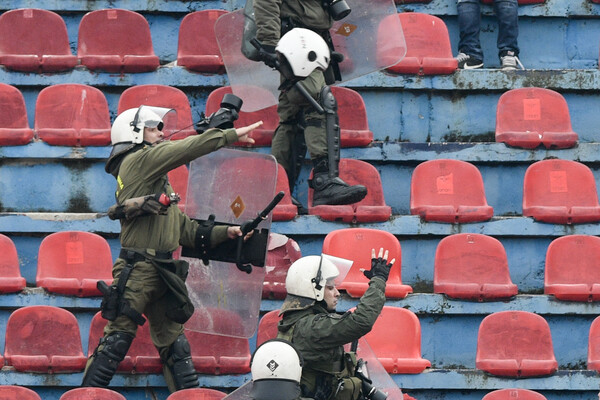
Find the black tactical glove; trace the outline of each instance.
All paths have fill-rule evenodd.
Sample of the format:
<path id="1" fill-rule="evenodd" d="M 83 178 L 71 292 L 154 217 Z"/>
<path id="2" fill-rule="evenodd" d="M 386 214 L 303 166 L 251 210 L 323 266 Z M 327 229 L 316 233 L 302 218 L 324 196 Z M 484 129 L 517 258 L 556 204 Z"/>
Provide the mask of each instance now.
<path id="1" fill-rule="evenodd" d="M 393 264 L 394 260 L 389 263 L 388 264 L 386 258 L 382 257 L 381 251 L 378 258 L 372 258 L 371 269 L 367 271 L 366 269 L 363 273 L 369 280 L 374 276 L 380 276 L 383 280 L 387 282 L 389 276 L 390 270 Z"/>
<path id="2" fill-rule="evenodd" d="M 265 45 L 261 45 L 259 51 L 259 56 L 260 60 L 264 62 L 268 67 L 273 68 L 277 68 L 278 62 L 277 55 L 275 51 L 275 46 Z"/>

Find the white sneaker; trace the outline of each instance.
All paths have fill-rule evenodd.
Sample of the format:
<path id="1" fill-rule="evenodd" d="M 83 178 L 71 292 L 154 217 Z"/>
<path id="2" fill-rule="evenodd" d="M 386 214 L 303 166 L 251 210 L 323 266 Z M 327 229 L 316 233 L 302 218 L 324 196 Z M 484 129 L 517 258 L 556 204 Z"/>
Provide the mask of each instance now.
<path id="1" fill-rule="evenodd" d="M 483 61 L 475 58 L 472 56 L 461 52 L 457 55 L 456 59 L 458 62 L 458 68 L 461 69 L 478 69 L 483 67 Z"/>
<path id="2" fill-rule="evenodd" d="M 513 51 L 507 51 L 506 55 L 500 57 L 501 61 L 501 69 L 504 70 L 515 70 L 519 67 L 524 70 L 525 69 L 523 65 Z"/>

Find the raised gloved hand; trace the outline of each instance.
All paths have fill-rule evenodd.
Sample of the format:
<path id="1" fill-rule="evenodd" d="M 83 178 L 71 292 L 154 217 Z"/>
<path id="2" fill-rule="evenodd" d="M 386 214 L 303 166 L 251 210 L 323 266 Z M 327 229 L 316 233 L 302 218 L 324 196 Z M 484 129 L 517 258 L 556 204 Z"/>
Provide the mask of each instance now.
<path id="1" fill-rule="evenodd" d="M 363 274 L 369 279 L 375 276 L 379 276 L 385 281 L 387 281 L 392 266 L 396 259 L 392 259 L 388 264 L 387 259 L 389 254 L 388 250 L 384 250 L 383 248 L 380 248 L 377 258 L 375 254 L 375 249 L 372 249 L 371 270 L 363 270 Z"/>
<path id="2" fill-rule="evenodd" d="M 273 68 L 277 68 L 278 62 L 277 55 L 275 51 L 275 46 L 265 45 L 260 44 L 259 55 L 260 60 L 264 62 L 268 67 Z"/>

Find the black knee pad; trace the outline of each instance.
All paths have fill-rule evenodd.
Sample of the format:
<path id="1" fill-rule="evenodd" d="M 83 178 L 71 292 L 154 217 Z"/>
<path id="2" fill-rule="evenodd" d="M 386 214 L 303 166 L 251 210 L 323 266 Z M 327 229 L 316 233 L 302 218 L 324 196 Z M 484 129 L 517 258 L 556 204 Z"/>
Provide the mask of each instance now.
<path id="1" fill-rule="evenodd" d="M 198 387 L 199 386 L 198 377 L 192 362 L 190 345 L 184 334 L 181 334 L 170 347 L 167 360 L 165 364 L 171 373 L 176 390 Z"/>
<path id="2" fill-rule="evenodd" d="M 88 366 L 84 375 L 82 386 L 105 387 L 109 384 L 119 364 L 125 357 L 134 338 L 131 334 L 123 332 L 114 332 L 101 339 L 99 345 L 94 352 L 92 361 Z"/>

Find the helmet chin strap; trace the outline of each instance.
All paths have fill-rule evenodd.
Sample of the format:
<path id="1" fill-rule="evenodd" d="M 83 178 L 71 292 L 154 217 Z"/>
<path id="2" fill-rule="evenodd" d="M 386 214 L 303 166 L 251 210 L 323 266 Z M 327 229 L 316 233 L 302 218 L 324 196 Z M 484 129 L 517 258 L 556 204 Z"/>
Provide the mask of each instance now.
<path id="1" fill-rule="evenodd" d="M 321 254 L 320 261 L 317 273 L 315 277 L 311 279 L 311 282 L 315 284 L 315 289 L 317 290 L 321 290 L 323 286 L 320 284 L 322 275 L 321 274 L 321 269 L 323 258 L 323 257 Z"/>

